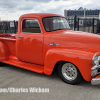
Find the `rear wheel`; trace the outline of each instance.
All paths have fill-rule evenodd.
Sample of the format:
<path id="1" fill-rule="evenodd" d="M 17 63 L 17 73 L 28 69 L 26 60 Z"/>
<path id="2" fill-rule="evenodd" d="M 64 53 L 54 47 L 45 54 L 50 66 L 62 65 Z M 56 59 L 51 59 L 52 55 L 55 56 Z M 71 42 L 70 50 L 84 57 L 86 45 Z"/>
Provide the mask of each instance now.
<path id="1" fill-rule="evenodd" d="M 58 72 L 60 76 L 63 81 L 69 84 L 74 84 L 79 83 L 82 79 L 81 73 L 80 72 L 75 65 L 74 65 L 71 63 L 63 62 L 59 64 L 58 68 Z"/>

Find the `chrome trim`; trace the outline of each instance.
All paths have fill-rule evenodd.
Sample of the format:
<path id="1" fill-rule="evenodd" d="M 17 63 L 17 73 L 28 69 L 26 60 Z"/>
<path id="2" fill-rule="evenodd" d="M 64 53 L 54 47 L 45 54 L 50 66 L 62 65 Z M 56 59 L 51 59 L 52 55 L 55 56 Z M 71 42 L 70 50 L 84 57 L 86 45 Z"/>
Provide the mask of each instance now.
<path id="1" fill-rule="evenodd" d="M 95 66 L 91 68 L 91 78 L 93 78 L 99 75 L 100 73 L 99 71 L 98 73 L 98 69 L 100 68 L 100 65 L 97 66 L 96 64 Z"/>
<path id="2" fill-rule="evenodd" d="M 94 64 L 96 65 L 91 68 L 91 79 L 92 77 L 91 84 L 94 85 L 100 85 L 100 78 L 98 78 L 96 77 L 100 75 L 100 69 L 99 71 L 100 67 L 99 63 L 100 61 L 100 56 L 98 56 L 98 59 L 96 63 Z M 96 53 L 93 57 L 92 62 L 93 62 L 95 56 L 97 56 Z"/>
<path id="3" fill-rule="evenodd" d="M 95 53 L 92 59 L 92 64 L 94 65 L 98 65 L 98 57 Z M 97 56 L 97 62 L 95 63 L 94 61 Z"/>
<path id="4" fill-rule="evenodd" d="M 96 64 L 95 66 L 91 68 L 91 79 L 92 77 L 91 84 L 94 85 L 100 85 L 100 78 L 95 78 L 100 75 L 100 72 L 98 72 L 98 69 L 100 69 L 100 65 L 97 66 Z"/>
<path id="5" fill-rule="evenodd" d="M 91 84 L 94 85 L 100 85 L 100 78 L 94 78 L 91 80 Z"/>
<path id="6" fill-rule="evenodd" d="M 91 71 L 97 69 L 99 69 L 100 67 L 100 65 L 97 66 L 96 64 L 95 66 L 91 68 Z"/>
<path id="7" fill-rule="evenodd" d="M 53 43 L 54 44 L 49 44 L 52 46 L 59 46 L 59 44 Z"/>
<path id="8" fill-rule="evenodd" d="M 23 38 L 25 37 L 19 36 L 17 37 L 22 38 Z"/>

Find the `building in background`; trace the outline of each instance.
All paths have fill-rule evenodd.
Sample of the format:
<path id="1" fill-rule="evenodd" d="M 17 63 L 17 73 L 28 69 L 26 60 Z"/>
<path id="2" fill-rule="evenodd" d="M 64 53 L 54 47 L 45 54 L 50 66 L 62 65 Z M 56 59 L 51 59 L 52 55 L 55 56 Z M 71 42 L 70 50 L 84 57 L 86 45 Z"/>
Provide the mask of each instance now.
<path id="1" fill-rule="evenodd" d="M 76 16 L 80 18 L 87 18 L 88 19 L 93 18 L 100 19 L 100 10 L 96 9 L 97 10 L 90 10 L 92 9 L 89 10 L 85 8 L 84 9 L 81 7 L 77 10 L 64 10 L 64 16 L 68 19 L 72 19 Z"/>

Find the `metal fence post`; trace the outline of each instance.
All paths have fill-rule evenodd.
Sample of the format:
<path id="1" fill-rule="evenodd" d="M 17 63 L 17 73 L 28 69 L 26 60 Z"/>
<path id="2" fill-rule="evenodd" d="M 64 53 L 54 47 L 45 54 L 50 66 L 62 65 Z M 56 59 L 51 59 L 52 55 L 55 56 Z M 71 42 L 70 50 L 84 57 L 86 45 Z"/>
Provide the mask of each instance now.
<path id="1" fill-rule="evenodd" d="M 94 17 L 93 20 L 93 24 L 92 22 L 93 26 L 93 34 L 94 32 Z"/>
<path id="2" fill-rule="evenodd" d="M 4 31 L 5 26 L 5 22 L 3 22 L 2 34 L 4 34 L 5 30 Z"/>
<path id="3" fill-rule="evenodd" d="M 77 17 L 75 15 L 74 20 L 74 30 L 76 30 L 76 21 Z"/>
<path id="4" fill-rule="evenodd" d="M 78 28 L 77 26 L 77 31 L 79 31 L 79 17 L 78 19 L 78 24 L 77 22 Z"/>
<path id="5" fill-rule="evenodd" d="M 14 19 L 14 33 L 16 33 L 16 23 Z"/>

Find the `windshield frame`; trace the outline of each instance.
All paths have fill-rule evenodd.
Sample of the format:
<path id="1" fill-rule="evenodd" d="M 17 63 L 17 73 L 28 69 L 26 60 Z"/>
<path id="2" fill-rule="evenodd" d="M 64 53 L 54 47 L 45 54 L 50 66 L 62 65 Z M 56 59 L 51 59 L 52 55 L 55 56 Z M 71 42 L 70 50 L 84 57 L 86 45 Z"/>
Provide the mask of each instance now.
<path id="1" fill-rule="evenodd" d="M 50 32 L 60 30 L 67 30 L 65 29 L 70 30 L 70 25 L 69 28 L 58 29 L 49 31 L 46 30 L 43 20 L 46 18 L 58 17 L 66 19 L 66 20 L 68 24 L 69 26 L 69 24 L 66 18 L 61 16 L 50 16 L 42 18 L 42 20 L 43 26 L 46 32 Z"/>

